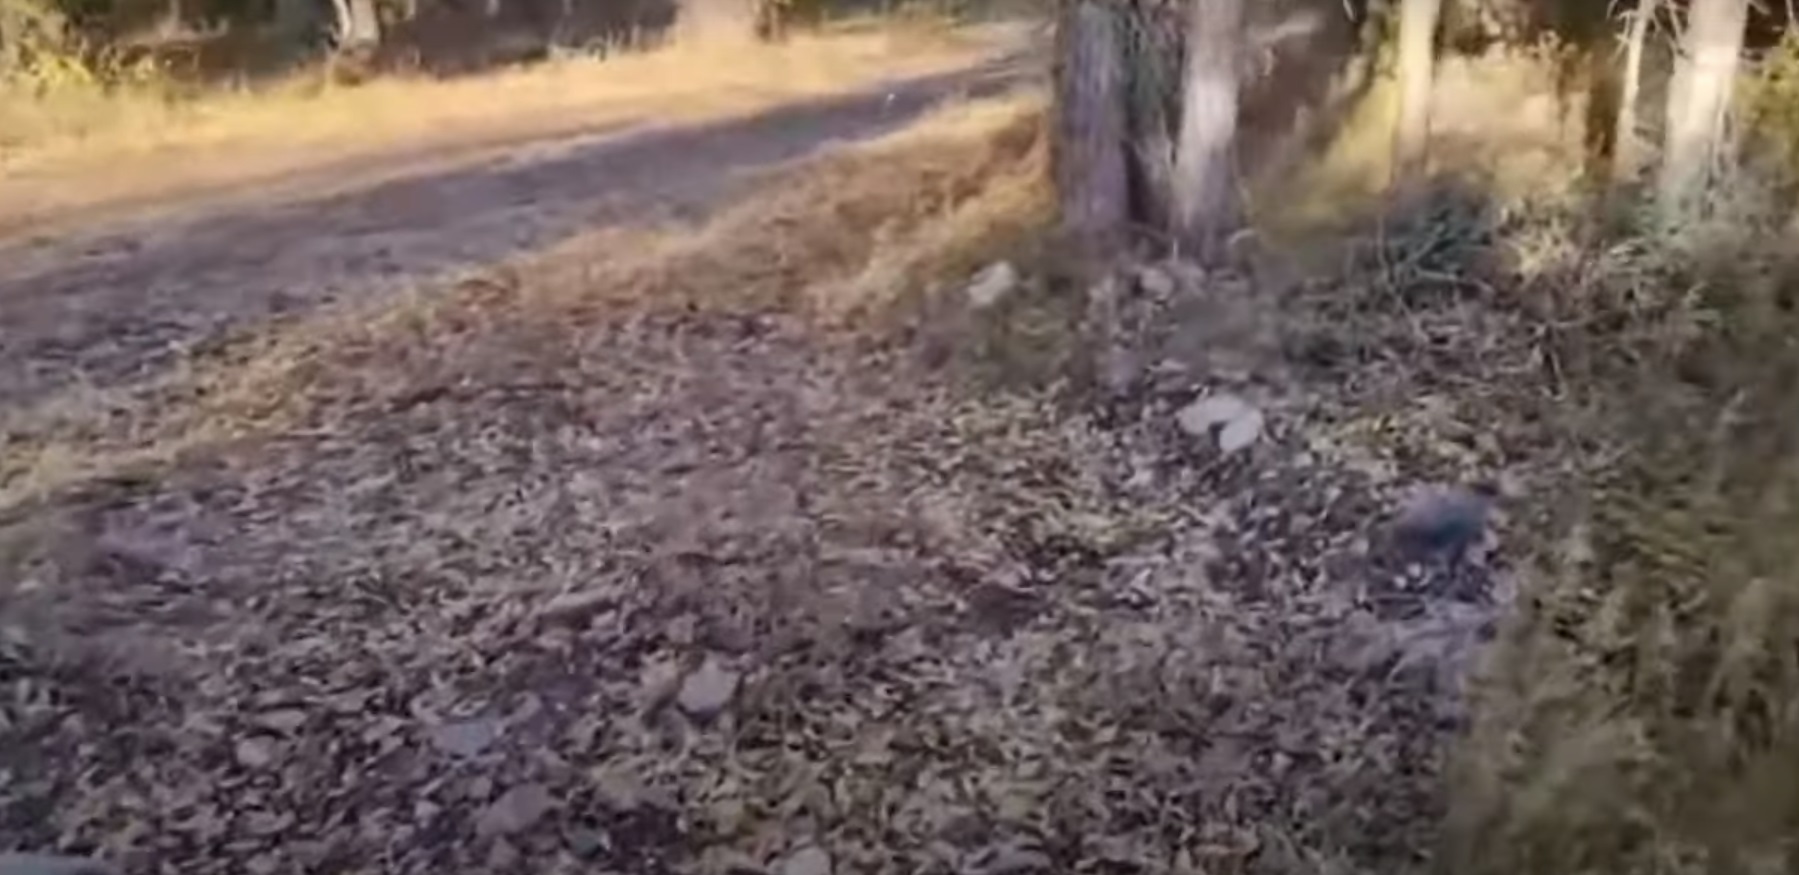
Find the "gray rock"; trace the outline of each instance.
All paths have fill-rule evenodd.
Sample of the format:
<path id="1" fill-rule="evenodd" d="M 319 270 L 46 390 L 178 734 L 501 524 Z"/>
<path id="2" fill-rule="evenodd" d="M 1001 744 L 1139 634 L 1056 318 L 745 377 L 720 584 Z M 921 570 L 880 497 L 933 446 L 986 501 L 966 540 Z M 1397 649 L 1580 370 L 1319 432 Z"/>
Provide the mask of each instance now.
<path id="1" fill-rule="evenodd" d="M 486 751 L 500 736 L 502 727 L 499 720 L 492 718 L 478 718 L 468 720 L 449 722 L 431 728 L 428 733 L 432 745 L 443 752 L 457 757 L 472 758 Z"/>
<path id="2" fill-rule="evenodd" d="M 1151 296 L 1159 300 L 1171 299 L 1178 290 L 1177 280 L 1169 270 L 1157 265 L 1149 265 L 1142 268 L 1138 277 L 1139 286 Z"/>
<path id="3" fill-rule="evenodd" d="M 739 674 L 726 668 L 715 658 L 708 658 L 700 667 L 686 677 L 677 695 L 677 703 L 682 711 L 695 718 L 706 719 L 715 716 L 725 708 L 734 696 L 741 678 Z"/>
<path id="4" fill-rule="evenodd" d="M 1265 426 L 1265 418 L 1261 411 L 1238 396 L 1226 392 L 1202 398 L 1186 406 L 1177 413 L 1177 423 L 1184 433 L 1197 438 L 1211 438 L 1215 429 L 1217 446 L 1225 454 L 1235 453 L 1252 445 L 1258 440 Z"/>
<path id="5" fill-rule="evenodd" d="M 1483 485 L 1472 488 L 1459 486 L 1425 491 L 1407 503 L 1396 516 L 1391 526 L 1391 537 L 1395 547 L 1414 557 L 1446 556 L 1457 560 L 1484 539 L 1496 492 L 1492 487 Z"/>
<path id="6" fill-rule="evenodd" d="M 977 275 L 968 287 L 966 292 L 970 305 L 976 309 L 984 309 L 994 306 L 1015 290 L 1020 283 L 1020 277 L 1016 268 L 1010 262 L 1002 261 L 990 266 Z"/>

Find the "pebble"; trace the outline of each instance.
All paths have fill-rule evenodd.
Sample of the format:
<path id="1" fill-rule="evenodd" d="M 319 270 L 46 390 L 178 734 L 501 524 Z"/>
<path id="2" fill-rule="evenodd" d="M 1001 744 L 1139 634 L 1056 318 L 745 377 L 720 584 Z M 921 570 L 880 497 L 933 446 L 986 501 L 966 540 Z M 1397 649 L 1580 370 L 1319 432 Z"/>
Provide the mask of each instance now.
<path id="1" fill-rule="evenodd" d="M 1392 529 L 1395 544 L 1401 549 L 1417 555 L 1449 555 L 1456 558 L 1478 544 L 1484 537 L 1493 502 L 1492 495 L 1460 486 L 1451 488 L 1428 490 L 1408 502 L 1395 518 Z"/>
<path id="2" fill-rule="evenodd" d="M 700 667 L 686 677 L 677 696 L 677 703 L 682 711 L 695 718 L 706 719 L 715 716 L 725 708 L 734 696 L 740 681 L 740 675 L 727 669 L 715 658 L 708 658 Z"/>
<path id="3" fill-rule="evenodd" d="M 472 758 L 486 751 L 498 738 L 501 732 L 500 721 L 491 717 L 445 723 L 431 728 L 428 734 L 432 745 L 444 753 L 463 758 Z"/>
<path id="4" fill-rule="evenodd" d="M 976 276 L 967 289 L 966 295 L 971 306 L 977 309 L 984 309 L 994 306 L 1016 289 L 1020 282 L 1018 271 L 1010 262 L 1002 261 L 990 266 Z"/>

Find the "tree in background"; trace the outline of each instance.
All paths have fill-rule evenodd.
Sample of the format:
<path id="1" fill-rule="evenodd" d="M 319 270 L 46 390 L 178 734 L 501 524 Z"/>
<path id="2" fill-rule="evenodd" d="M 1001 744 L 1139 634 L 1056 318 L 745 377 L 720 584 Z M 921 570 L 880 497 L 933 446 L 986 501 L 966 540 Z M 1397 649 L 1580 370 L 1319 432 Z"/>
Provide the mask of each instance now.
<path id="1" fill-rule="evenodd" d="M 1400 104 L 1396 122 L 1394 143 L 1393 178 L 1396 188 L 1403 190 L 1418 184 L 1427 172 L 1431 99 L 1434 77 L 1436 36 L 1441 12 L 1441 0 L 1402 0 L 1399 13 L 1397 70 L 1400 94 Z"/>
<path id="2" fill-rule="evenodd" d="M 1737 76 L 1748 22 L 1749 0 L 1692 0 L 1688 9 L 1685 34 L 1668 98 L 1663 156 L 1658 181 L 1658 194 L 1664 218 L 1675 223 L 1696 207 L 1722 154 L 1726 119 Z"/>
<path id="3" fill-rule="evenodd" d="M 1103 0 L 1063 0 L 1058 10 L 1056 64 L 1056 130 L 1053 162 L 1064 230 L 1088 253 L 1102 252 L 1122 238 L 1132 220 L 1127 162 L 1126 75 L 1117 9 Z"/>
<path id="4" fill-rule="evenodd" d="M 1637 108 L 1640 94 L 1647 37 L 1659 7 L 1657 0 L 1642 0 L 1635 9 L 1626 13 L 1625 58 L 1619 91 L 1618 105 L 1614 128 L 1611 174 L 1614 184 L 1633 179 L 1642 164 Z"/>
<path id="5" fill-rule="evenodd" d="M 1245 36 L 1244 0 L 1194 0 L 1191 5 L 1182 90 L 1180 132 L 1176 147 L 1173 200 L 1176 239 L 1207 261 L 1219 255 L 1226 236 L 1235 230 L 1240 215 L 1235 174 L 1235 150 L 1243 61 L 1240 50 Z"/>
<path id="6" fill-rule="evenodd" d="M 1159 230 L 1203 258 L 1212 258 L 1240 219 L 1236 184 L 1235 149 L 1244 61 L 1245 0 L 1184 0 L 1129 0 L 1063 0 L 1058 18 L 1056 175 L 1065 227 L 1089 244 L 1100 246 L 1124 238 L 1136 225 Z"/>

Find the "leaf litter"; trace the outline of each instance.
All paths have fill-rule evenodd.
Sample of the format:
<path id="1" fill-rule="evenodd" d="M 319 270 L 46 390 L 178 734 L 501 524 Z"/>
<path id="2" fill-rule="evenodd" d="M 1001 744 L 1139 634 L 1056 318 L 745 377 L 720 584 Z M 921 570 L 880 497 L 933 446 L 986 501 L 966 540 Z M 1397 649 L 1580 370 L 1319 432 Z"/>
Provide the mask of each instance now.
<path id="1" fill-rule="evenodd" d="M 160 482 L 92 500 L 77 516 L 74 541 L 145 529 L 154 514 L 182 510 L 153 528 L 185 560 L 136 568 L 52 558 L 33 566 L 47 586 L 9 594 L 7 608 L 47 619 L 0 639 L 0 846 L 95 855 L 134 871 L 251 873 L 292 871 L 733 873 L 1398 872 L 1424 865 L 1440 815 L 1443 744 L 1461 720 L 1456 680 L 1502 604 L 1499 564 L 1431 565 L 1385 561 L 1374 535 L 1405 485 L 1402 468 L 1361 465 L 1343 436 L 1342 399 L 1279 368 L 1246 372 L 1126 331 L 1155 373 L 1090 409 L 1048 391 L 970 392 L 897 346 L 847 345 L 786 312 L 643 305 L 498 326 L 441 357 L 461 378 L 456 391 L 344 410 L 333 427 L 178 468 Z M 1254 453 L 1195 443 L 1179 412 L 1197 396 L 1254 395 Z M 1161 272 L 1155 282 L 1124 282 L 1120 310 L 1143 324 L 1235 281 Z M 129 672 L 79 646 L 116 636 L 156 638 L 180 654 L 156 671 Z"/>

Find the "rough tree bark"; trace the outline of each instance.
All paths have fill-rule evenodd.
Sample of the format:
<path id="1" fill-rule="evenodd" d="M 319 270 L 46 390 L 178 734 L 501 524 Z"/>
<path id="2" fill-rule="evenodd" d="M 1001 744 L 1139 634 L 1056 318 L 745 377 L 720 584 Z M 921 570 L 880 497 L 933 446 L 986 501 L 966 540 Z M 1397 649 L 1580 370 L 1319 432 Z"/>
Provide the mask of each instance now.
<path id="1" fill-rule="evenodd" d="M 1693 0 L 1688 9 L 1686 32 L 1669 97 L 1663 159 L 1658 182 L 1658 194 L 1664 218 L 1674 222 L 1688 214 L 1703 193 L 1720 152 L 1727 113 L 1739 64 L 1748 20 L 1748 0 Z"/>
<path id="2" fill-rule="evenodd" d="M 1400 103 L 1395 130 L 1392 182 L 1397 189 L 1403 190 L 1417 184 L 1428 171 L 1428 149 L 1430 133 L 1430 108 L 1434 83 L 1435 42 L 1441 10 L 1441 0 L 1402 0 L 1398 33 L 1398 75 L 1400 90 Z"/>
<path id="3" fill-rule="evenodd" d="M 1239 56 L 1244 37 L 1244 0 L 1190 0 L 1179 134 L 1177 140 L 1173 201 L 1176 238 L 1202 260 L 1211 260 L 1222 254 L 1223 243 L 1241 219 L 1235 176 L 1235 146 L 1243 65 Z"/>
<path id="4" fill-rule="evenodd" d="M 1640 98 L 1643 62 L 1647 35 L 1659 5 L 1657 0 L 1641 0 L 1629 16 L 1625 34 L 1625 58 L 1620 85 L 1618 110 L 1615 122 L 1611 174 L 1614 183 L 1622 183 L 1633 179 L 1641 166 L 1642 160 L 1637 118 L 1637 103 Z"/>
<path id="5" fill-rule="evenodd" d="M 1116 11 L 1102 0 L 1062 0 L 1057 31 L 1055 174 L 1063 229 L 1090 254 L 1101 253 L 1126 235 L 1130 219 L 1126 142 L 1125 75 Z"/>

